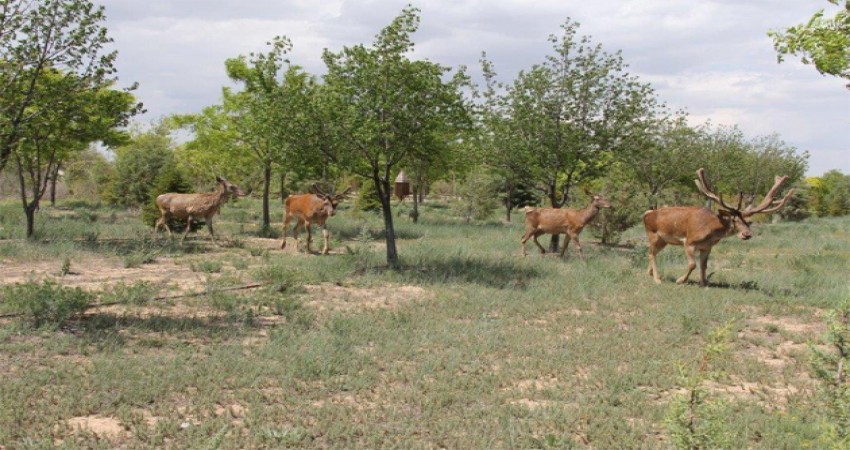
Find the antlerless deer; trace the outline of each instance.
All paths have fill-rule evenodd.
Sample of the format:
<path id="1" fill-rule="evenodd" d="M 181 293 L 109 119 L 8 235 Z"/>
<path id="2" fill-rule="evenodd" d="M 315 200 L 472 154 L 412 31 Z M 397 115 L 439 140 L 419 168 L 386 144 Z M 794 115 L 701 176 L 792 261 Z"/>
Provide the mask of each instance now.
<path id="1" fill-rule="evenodd" d="M 215 177 L 219 185 L 218 190 L 213 192 L 189 194 L 175 193 L 168 193 L 160 195 L 156 198 L 156 203 L 162 215 L 155 224 L 154 233 L 158 231 L 160 226 L 164 226 L 173 241 L 173 234 L 168 224 L 169 219 L 174 218 L 187 220 L 186 230 L 181 239 L 181 245 L 191 229 L 192 220 L 204 218 L 213 241 L 216 242 L 212 224 L 212 217 L 218 213 L 222 205 L 232 196 L 243 196 L 248 195 L 236 185 L 220 177 Z"/>
<path id="2" fill-rule="evenodd" d="M 667 207 L 645 212 L 643 218 L 649 245 L 649 265 L 647 273 L 654 278 L 655 283 L 661 283 L 655 257 L 667 244 L 684 246 L 688 262 L 687 272 L 675 282 L 685 283 L 696 266 L 694 255 L 696 251 L 700 250 L 700 286 L 707 286 L 706 272 L 707 263 L 712 247 L 722 239 L 737 233 L 742 240 L 749 240 L 752 236 L 748 218 L 758 213 L 771 213 L 781 209 L 793 193 L 793 188 L 779 201 L 774 202 L 774 197 L 784 183 L 788 180 L 787 176 L 776 176 L 774 184 L 760 204 L 741 210 L 744 195 L 739 195 L 737 208 L 726 204 L 721 196 L 713 191 L 706 180 L 704 170 L 700 168 L 695 181 L 699 191 L 707 198 L 717 203 L 718 207 L 717 212 L 705 207 Z"/>
<path id="3" fill-rule="evenodd" d="M 327 217 L 334 215 L 339 201 L 348 195 L 350 188 L 346 189 L 343 193 L 336 195 L 323 193 L 315 183 L 312 187 L 313 193 L 290 195 L 285 201 L 285 210 L 282 241 L 280 249 L 284 249 L 286 245 L 287 230 L 293 217 L 297 221 L 293 232 L 296 242 L 296 251 L 298 247 L 298 231 L 302 226 L 306 228 L 308 237 L 307 242 L 307 251 L 312 252 L 311 248 L 312 238 L 311 225 L 315 224 L 321 226 L 324 242 L 322 254 L 329 254 L 329 233 L 326 226 Z"/>
<path id="4" fill-rule="evenodd" d="M 566 234 L 567 236 L 560 254 L 563 258 L 570 241 L 574 241 L 579 254 L 583 258 L 581 247 L 578 237 L 586 225 L 596 217 L 601 208 L 611 208 L 607 199 L 600 194 L 595 194 L 585 191 L 591 198 L 591 202 L 586 208 L 579 210 L 563 208 L 526 208 L 525 213 L 526 231 L 521 240 L 523 256 L 527 256 L 526 244 L 527 240 L 533 237 L 534 243 L 539 247 L 541 254 L 545 254 L 545 249 L 537 240 L 538 236 L 545 234 Z"/>

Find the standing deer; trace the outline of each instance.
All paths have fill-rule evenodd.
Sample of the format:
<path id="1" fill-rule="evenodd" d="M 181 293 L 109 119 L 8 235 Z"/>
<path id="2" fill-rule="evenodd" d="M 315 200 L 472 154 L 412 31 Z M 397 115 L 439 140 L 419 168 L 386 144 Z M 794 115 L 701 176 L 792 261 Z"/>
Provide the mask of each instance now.
<path id="1" fill-rule="evenodd" d="M 169 236 L 173 241 L 173 234 L 167 222 L 172 218 L 187 220 L 186 230 L 180 241 L 181 245 L 191 229 L 192 221 L 203 217 L 213 241 L 216 242 L 212 224 L 212 217 L 219 212 L 221 206 L 232 196 L 243 196 L 247 195 L 240 187 L 218 176 L 216 178 L 220 188 L 213 192 L 189 194 L 175 193 L 168 193 L 160 195 L 156 198 L 156 203 L 161 213 L 161 217 L 156 221 L 154 233 L 156 233 L 162 225 L 169 232 Z"/>
<path id="2" fill-rule="evenodd" d="M 328 239 L 329 235 L 326 225 L 327 218 L 334 215 L 339 202 L 349 194 L 350 188 L 346 189 L 343 193 L 335 195 L 323 193 L 315 183 L 311 189 L 314 193 L 290 195 L 286 198 L 283 231 L 283 238 L 280 249 L 284 249 L 286 245 L 287 231 L 290 221 L 295 217 L 296 223 L 293 233 L 296 241 L 296 250 L 298 246 L 298 237 L 299 227 L 305 226 L 307 233 L 307 251 L 312 252 L 311 248 L 312 238 L 311 225 L 315 224 L 321 227 L 324 241 L 322 254 L 326 255 L 329 251 Z"/>
<path id="3" fill-rule="evenodd" d="M 591 197 L 591 203 L 585 208 L 580 210 L 561 208 L 525 208 L 525 215 L 526 230 L 521 240 L 523 256 L 527 256 L 526 241 L 533 237 L 534 242 L 540 250 L 541 254 L 545 254 L 545 249 L 538 241 L 538 236 L 545 234 L 567 234 L 560 256 L 563 257 L 571 240 L 574 241 L 580 257 L 584 258 L 578 236 L 586 225 L 596 217 L 601 208 L 611 208 L 607 199 L 600 194 L 593 194 L 585 189 L 586 194 Z"/>
<path id="4" fill-rule="evenodd" d="M 737 233 L 740 239 L 747 240 L 752 237 L 748 218 L 758 213 L 770 214 L 782 208 L 793 193 L 793 188 L 779 201 L 774 201 L 774 197 L 784 183 L 788 180 L 787 176 L 776 176 L 774 185 L 759 204 L 754 206 L 751 199 L 747 208 L 741 210 L 743 195 L 739 194 L 737 207 L 733 207 L 725 203 L 722 197 L 711 189 L 705 177 L 704 169 L 700 168 L 697 172 L 696 184 L 699 191 L 707 198 L 717 203 L 719 208 L 717 212 L 705 207 L 668 207 L 644 212 L 643 219 L 649 243 L 649 265 L 647 273 L 654 278 L 655 283 L 661 282 L 656 263 L 656 256 L 667 244 L 684 246 L 688 261 L 688 268 L 686 273 L 675 282 L 685 283 L 696 266 L 694 257 L 695 251 L 700 250 L 700 286 L 707 286 L 706 271 L 707 263 L 712 247 L 722 239 Z"/>

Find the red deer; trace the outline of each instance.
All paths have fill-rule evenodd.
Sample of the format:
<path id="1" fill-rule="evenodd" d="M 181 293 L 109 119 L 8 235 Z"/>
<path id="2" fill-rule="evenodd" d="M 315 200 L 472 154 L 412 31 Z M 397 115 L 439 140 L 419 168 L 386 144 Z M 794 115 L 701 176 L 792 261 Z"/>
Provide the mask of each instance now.
<path id="1" fill-rule="evenodd" d="M 156 199 L 156 203 L 161 213 L 161 217 L 155 223 L 154 234 L 158 231 L 160 226 L 164 226 L 173 241 L 173 235 L 167 221 L 173 218 L 187 220 L 186 230 L 181 239 L 181 244 L 188 234 L 191 228 L 192 221 L 198 219 L 204 219 L 206 223 L 213 242 L 216 242 L 212 224 L 212 217 L 219 212 L 221 206 L 232 196 L 243 196 L 247 195 L 240 187 L 220 177 L 215 177 L 219 185 L 218 190 L 213 192 L 189 194 L 173 193 L 160 194 Z"/>
<path id="2" fill-rule="evenodd" d="M 706 271 L 707 263 L 712 247 L 722 239 L 737 233 L 740 239 L 747 240 L 752 237 L 748 218 L 758 213 L 770 214 L 782 208 L 793 193 L 793 188 L 779 201 L 774 201 L 774 197 L 783 184 L 788 180 L 787 176 L 776 176 L 774 185 L 759 204 L 755 206 L 751 204 L 741 211 L 743 196 L 739 194 L 737 208 L 726 204 L 721 196 L 716 194 L 710 187 L 705 177 L 704 169 L 700 168 L 697 172 L 696 184 L 701 194 L 718 204 L 718 212 L 705 207 L 667 207 L 645 212 L 643 218 L 649 244 L 649 265 L 647 273 L 654 278 L 655 283 L 661 282 L 656 263 L 656 256 L 667 244 L 684 246 L 688 262 L 687 272 L 675 282 L 685 283 L 696 266 L 694 257 L 695 251 L 700 250 L 700 286 L 707 286 Z"/>
<path id="3" fill-rule="evenodd" d="M 322 254 L 328 254 L 329 250 L 328 242 L 329 234 L 326 225 L 327 218 L 334 215 L 339 201 L 348 195 L 350 188 L 346 189 L 343 193 L 335 195 L 323 193 L 315 183 L 312 188 L 313 193 L 291 195 L 286 198 L 283 231 L 283 238 L 280 249 L 284 249 L 286 245 L 287 231 L 290 221 L 295 217 L 296 223 L 293 233 L 296 241 L 296 250 L 298 246 L 298 236 L 299 228 L 303 226 L 307 229 L 307 251 L 312 252 L 311 247 L 312 239 L 311 226 L 315 224 L 321 227 L 324 240 Z"/>
<path id="4" fill-rule="evenodd" d="M 596 217 L 601 208 L 611 208 L 607 199 L 600 194 L 593 194 L 586 190 L 585 191 L 591 198 L 590 204 L 582 210 L 551 208 L 525 208 L 526 231 L 521 240 L 523 256 L 527 256 L 526 244 L 527 240 L 533 237 L 534 243 L 539 247 L 541 254 L 545 254 L 545 249 L 538 241 L 538 236 L 545 234 L 566 234 L 567 236 L 560 254 L 563 258 L 570 240 L 574 241 L 579 254 L 583 258 L 581 247 L 578 237 L 586 225 Z"/>

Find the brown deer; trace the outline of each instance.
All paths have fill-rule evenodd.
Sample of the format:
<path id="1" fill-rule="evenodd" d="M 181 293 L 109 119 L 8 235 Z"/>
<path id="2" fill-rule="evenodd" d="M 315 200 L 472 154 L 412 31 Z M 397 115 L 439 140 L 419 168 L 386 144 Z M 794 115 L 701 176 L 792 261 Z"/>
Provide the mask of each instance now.
<path id="1" fill-rule="evenodd" d="M 324 241 L 322 254 L 326 255 L 329 251 L 329 233 L 326 226 L 327 217 L 334 215 L 339 202 L 349 194 L 351 188 L 347 188 L 342 194 L 325 194 L 315 183 L 311 189 L 314 193 L 290 195 L 286 198 L 283 231 L 283 238 L 280 249 L 286 248 L 287 230 L 292 219 L 296 218 L 296 224 L 293 232 L 296 243 L 296 250 L 298 246 L 298 237 L 299 227 L 305 226 L 307 233 L 307 251 L 312 253 L 311 245 L 312 237 L 311 226 L 315 224 L 321 227 Z"/>
<path id="2" fill-rule="evenodd" d="M 722 239 L 737 233 L 740 239 L 747 240 L 752 237 L 749 218 L 758 213 L 770 214 L 782 208 L 793 193 L 793 188 L 779 201 L 774 201 L 775 195 L 787 180 L 787 176 L 776 176 L 774 185 L 759 204 L 754 206 L 751 199 L 748 206 L 742 210 L 743 195 L 739 194 L 737 208 L 726 204 L 721 196 L 713 191 L 706 180 L 704 171 L 701 167 L 697 172 L 696 184 L 699 191 L 707 198 L 717 203 L 719 209 L 716 212 L 706 207 L 667 207 L 645 212 L 643 218 L 649 244 L 649 265 L 647 273 L 654 278 L 655 283 L 661 282 L 656 263 L 656 255 L 669 244 L 683 246 L 688 260 L 688 268 L 686 273 L 675 282 L 685 283 L 696 266 L 694 257 L 695 251 L 700 250 L 700 286 L 707 286 L 706 272 L 707 263 L 712 247 Z"/>
<path id="3" fill-rule="evenodd" d="M 580 210 L 561 208 L 525 208 L 525 215 L 526 230 L 521 240 L 523 256 L 527 256 L 526 244 L 527 240 L 533 237 L 534 242 L 540 250 L 541 255 L 545 255 L 545 248 L 537 241 L 539 236 L 545 234 L 567 234 L 566 239 L 560 253 L 560 257 L 564 256 L 570 241 L 574 241 L 580 257 L 584 258 L 578 236 L 586 225 L 596 217 L 601 208 L 611 208 L 608 200 L 600 194 L 594 194 L 586 190 L 586 194 L 591 197 L 591 203 L 585 208 Z"/>
<path id="4" fill-rule="evenodd" d="M 216 242 L 212 224 L 212 217 L 218 213 L 222 205 L 232 196 L 243 196 L 248 195 L 238 186 L 220 177 L 215 177 L 220 187 L 213 192 L 191 194 L 173 193 L 160 194 L 156 199 L 156 203 L 161 213 L 161 217 L 156 221 L 154 233 L 156 233 L 162 225 L 169 232 L 169 236 L 173 241 L 173 234 L 167 222 L 173 218 L 187 220 L 186 230 L 181 239 L 181 245 L 191 229 L 192 221 L 203 218 L 206 223 L 213 242 Z"/>

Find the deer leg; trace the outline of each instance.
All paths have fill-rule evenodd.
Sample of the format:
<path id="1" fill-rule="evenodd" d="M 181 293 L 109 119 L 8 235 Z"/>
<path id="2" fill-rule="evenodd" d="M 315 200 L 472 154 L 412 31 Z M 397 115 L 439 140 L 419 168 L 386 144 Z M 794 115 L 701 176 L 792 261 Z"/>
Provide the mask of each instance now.
<path id="1" fill-rule="evenodd" d="M 320 227 L 322 228 L 323 242 L 324 243 L 323 248 L 322 254 L 326 256 L 329 252 L 329 247 L 328 243 L 329 237 L 329 233 L 325 224 L 324 224 Z"/>
<path id="2" fill-rule="evenodd" d="M 169 233 L 169 237 L 173 243 L 173 235 L 172 231 L 168 225 L 168 219 L 169 219 L 168 215 L 164 214 L 159 220 L 160 220 L 162 224 L 168 232 Z"/>
<path id="3" fill-rule="evenodd" d="M 207 227 L 214 243 L 217 243 L 212 224 L 212 218 L 209 218 L 207 222 Z"/>
<path id="4" fill-rule="evenodd" d="M 532 236 L 533 234 L 533 230 L 526 230 L 526 231 L 522 238 L 521 239 L 521 247 L 523 256 L 527 256 L 527 252 L 526 243 Z"/>
<path id="5" fill-rule="evenodd" d="M 649 249 L 649 264 L 647 272 L 647 275 L 652 276 L 655 282 L 659 284 L 661 283 L 660 275 L 656 263 L 656 256 L 662 249 L 666 247 L 667 243 L 656 234 L 654 233 L 648 233 Z"/>
<path id="6" fill-rule="evenodd" d="M 302 226 L 304 222 L 302 220 L 298 219 L 297 220 L 297 221 L 293 231 L 293 235 L 295 240 L 296 248 L 296 252 L 299 251 L 299 231 Z"/>
<path id="7" fill-rule="evenodd" d="M 183 242 L 188 235 L 191 229 L 192 225 L 193 218 L 190 216 L 188 217 L 187 218 L 187 223 L 185 232 L 182 237 L 180 241 L 181 246 Z"/>
<path id="8" fill-rule="evenodd" d="M 287 214 L 284 215 L 283 233 L 282 242 L 280 248 L 283 249 L 286 247 L 286 243 L 288 227 L 291 219 L 291 216 Z M 297 251 L 297 247 L 296 245 L 296 249 Z"/>
<path id="9" fill-rule="evenodd" d="M 311 249 L 312 239 L 312 224 L 309 222 L 305 222 L 305 226 L 307 234 L 307 251 L 308 253 L 312 253 L 312 247 Z"/>
<path id="10" fill-rule="evenodd" d="M 578 235 L 577 233 L 576 235 L 572 237 L 573 242 L 574 241 L 579 255 L 582 260 L 586 260 L 583 254 Z M 570 241 L 566 240 L 564 246 L 565 247 L 562 253 L 562 257 L 566 249 L 566 247 L 569 242 Z"/>
<path id="11" fill-rule="evenodd" d="M 542 233 L 536 230 L 534 230 L 532 236 L 533 236 L 533 240 L 536 245 L 540 249 L 541 255 L 545 255 L 546 251 L 544 247 L 539 243 L 538 238 L 538 237 L 544 233 Z"/>
<path id="12" fill-rule="evenodd" d="M 701 278 L 700 285 L 703 286 L 708 286 L 706 274 L 707 268 L 707 263 L 709 256 L 711 252 L 711 248 L 701 250 L 700 255 L 700 280 Z"/>
<path id="13" fill-rule="evenodd" d="M 696 267 L 696 264 L 694 256 L 695 250 L 695 246 L 686 244 L 685 246 L 685 250 L 688 261 L 688 269 L 686 273 L 675 282 L 678 284 L 682 284 L 687 282 L 689 277 L 692 272 Z"/>

